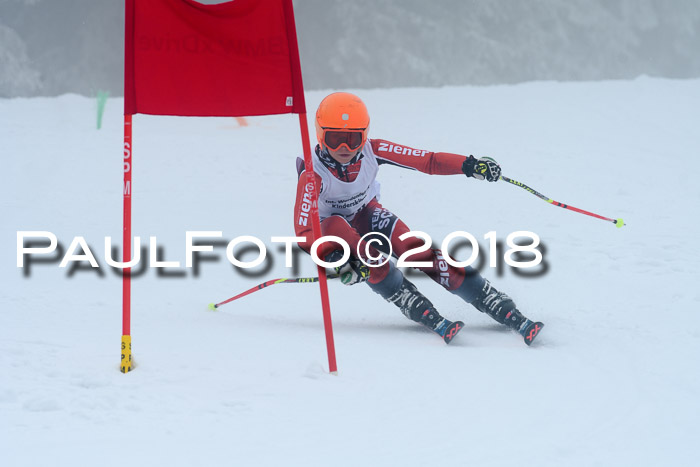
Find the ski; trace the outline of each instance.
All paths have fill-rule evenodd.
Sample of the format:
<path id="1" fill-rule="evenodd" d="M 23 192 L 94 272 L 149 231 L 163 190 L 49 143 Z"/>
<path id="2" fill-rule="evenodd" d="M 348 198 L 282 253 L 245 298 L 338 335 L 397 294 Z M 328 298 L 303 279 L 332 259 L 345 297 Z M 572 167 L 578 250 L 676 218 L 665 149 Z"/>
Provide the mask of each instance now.
<path id="1" fill-rule="evenodd" d="M 463 321 L 458 321 L 452 322 L 444 318 L 444 322 L 439 325 L 435 330 L 444 340 L 446 344 L 449 344 L 458 333 L 463 329 L 464 325 Z"/>
<path id="2" fill-rule="evenodd" d="M 544 326 L 543 322 L 533 322 L 528 319 L 524 326 L 520 329 L 520 333 L 523 337 L 525 343 L 530 346 Z"/>

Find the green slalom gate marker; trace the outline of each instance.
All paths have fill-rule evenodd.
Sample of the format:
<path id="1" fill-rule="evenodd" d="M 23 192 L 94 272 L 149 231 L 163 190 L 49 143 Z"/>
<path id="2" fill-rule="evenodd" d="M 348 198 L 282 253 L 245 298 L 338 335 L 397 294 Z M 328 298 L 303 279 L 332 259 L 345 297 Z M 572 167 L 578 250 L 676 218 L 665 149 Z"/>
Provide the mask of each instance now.
<path id="1" fill-rule="evenodd" d="M 609 218 L 581 209 L 556 201 L 545 196 L 526 185 L 522 183 L 501 175 L 500 179 L 514 185 L 522 188 L 543 200 L 549 203 L 569 210 L 587 215 L 613 223 L 616 227 L 620 228 L 625 225 L 624 221 L 620 218 L 616 219 Z"/>
<path id="2" fill-rule="evenodd" d="M 97 95 L 97 130 L 101 129 L 103 115 L 106 103 L 109 96 L 109 92 L 105 91 L 99 91 Z"/>

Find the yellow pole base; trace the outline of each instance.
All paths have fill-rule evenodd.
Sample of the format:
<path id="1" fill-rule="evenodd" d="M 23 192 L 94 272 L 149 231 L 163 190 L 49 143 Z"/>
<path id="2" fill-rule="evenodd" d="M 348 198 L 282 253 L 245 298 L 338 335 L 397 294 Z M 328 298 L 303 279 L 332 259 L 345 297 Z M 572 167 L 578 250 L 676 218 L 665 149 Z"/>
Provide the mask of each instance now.
<path id="1" fill-rule="evenodd" d="M 122 373 L 126 373 L 132 370 L 131 338 L 131 335 L 123 335 L 121 341 L 121 357 L 120 370 Z"/>

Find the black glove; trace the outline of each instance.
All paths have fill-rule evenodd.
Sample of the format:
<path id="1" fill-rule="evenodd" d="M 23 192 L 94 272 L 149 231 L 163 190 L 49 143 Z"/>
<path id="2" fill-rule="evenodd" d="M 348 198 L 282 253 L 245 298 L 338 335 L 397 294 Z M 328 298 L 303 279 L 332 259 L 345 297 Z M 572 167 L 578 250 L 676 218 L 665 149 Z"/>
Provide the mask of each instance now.
<path id="1" fill-rule="evenodd" d="M 341 266 L 334 268 L 342 283 L 346 285 L 353 285 L 365 281 L 369 278 L 370 272 L 369 267 L 359 260 L 351 256 L 350 258 L 346 263 Z M 339 260 L 342 256 L 342 252 L 338 250 L 334 250 L 333 252 L 326 256 L 325 261 L 332 262 Z"/>
<path id="2" fill-rule="evenodd" d="M 470 155 L 464 162 L 462 166 L 462 170 L 467 177 L 471 177 L 480 180 L 486 180 L 490 182 L 495 182 L 499 180 L 501 175 L 501 168 L 495 160 L 489 157 L 483 157 L 477 160 L 474 156 Z"/>

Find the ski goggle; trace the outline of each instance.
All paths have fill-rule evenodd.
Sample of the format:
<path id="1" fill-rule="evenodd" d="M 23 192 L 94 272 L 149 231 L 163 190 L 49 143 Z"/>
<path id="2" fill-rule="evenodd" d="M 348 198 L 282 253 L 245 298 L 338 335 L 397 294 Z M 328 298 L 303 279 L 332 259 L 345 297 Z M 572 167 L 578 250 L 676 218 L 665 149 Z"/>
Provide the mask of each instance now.
<path id="1" fill-rule="evenodd" d="M 331 130 L 329 129 L 324 131 L 324 137 L 323 139 L 324 143 L 329 149 L 336 150 L 344 144 L 349 150 L 354 151 L 358 149 L 363 145 L 365 138 L 365 132 L 362 130 Z"/>

